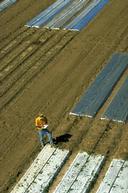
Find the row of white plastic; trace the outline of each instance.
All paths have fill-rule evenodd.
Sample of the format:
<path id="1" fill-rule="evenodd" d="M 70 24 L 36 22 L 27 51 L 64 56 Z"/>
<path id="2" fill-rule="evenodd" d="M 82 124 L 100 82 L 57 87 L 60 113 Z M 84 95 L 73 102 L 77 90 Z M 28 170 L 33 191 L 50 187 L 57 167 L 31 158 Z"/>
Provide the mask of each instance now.
<path id="1" fill-rule="evenodd" d="M 53 181 L 56 176 L 59 172 L 66 160 L 71 153 L 67 150 L 61 150 L 57 148 L 51 148 L 49 144 L 42 149 L 42 150 L 34 161 L 30 167 L 11 192 L 12 193 L 46 193 L 50 185 Z M 101 155 L 90 155 L 85 152 L 81 153 L 78 153 L 76 157 L 70 166 L 59 184 L 55 189 L 54 193 L 88 193 L 90 190 L 92 185 L 96 180 L 96 179 L 99 174 L 101 169 L 104 164 L 105 157 Z M 120 160 L 116 160 L 114 159 L 111 164 L 99 188 L 96 193 L 128 193 L 128 161 Z"/>
<path id="2" fill-rule="evenodd" d="M 106 174 L 104 179 L 101 184 L 97 192 L 98 193 L 128 193 L 128 161 L 123 160 L 119 160 L 115 159 L 111 162 L 111 164 Z"/>
<path id="3" fill-rule="evenodd" d="M 78 154 L 72 164 L 69 168 L 67 172 L 60 183 L 56 189 L 54 193 L 84 193 L 88 192 L 92 184 L 95 180 L 103 164 L 104 158 L 104 156 L 90 155 L 90 156 L 86 153 L 78 153 Z"/>
<path id="4" fill-rule="evenodd" d="M 67 150 L 62 150 L 54 148 L 51 148 L 50 145 L 46 145 L 39 154 L 30 167 L 26 172 L 24 176 L 22 177 L 18 183 L 14 188 L 11 193 L 28 193 L 45 192 L 45 191 L 49 186 L 52 181 L 61 168 L 69 154 L 69 151 Z"/>

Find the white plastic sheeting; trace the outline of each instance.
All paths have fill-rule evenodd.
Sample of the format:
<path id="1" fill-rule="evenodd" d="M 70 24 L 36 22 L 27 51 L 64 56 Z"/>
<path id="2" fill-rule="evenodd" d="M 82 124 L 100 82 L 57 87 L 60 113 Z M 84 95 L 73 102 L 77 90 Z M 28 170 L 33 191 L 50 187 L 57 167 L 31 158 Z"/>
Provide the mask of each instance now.
<path id="1" fill-rule="evenodd" d="M 50 6 L 45 10 L 43 11 L 38 15 L 31 20 L 32 21 L 27 22 L 26 26 L 31 27 L 41 27 L 39 26 L 43 25 L 51 20 L 56 14 L 60 13 L 60 11 L 62 11 L 64 7 L 68 5 L 69 4 L 71 0 L 58 0 Z"/>
<path id="2" fill-rule="evenodd" d="M 36 27 L 38 28 L 42 26 L 46 28 L 55 29 L 59 29 L 61 28 L 71 30 L 76 30 L 78 31 L 85 27 L 96 15 L 108 2 L 110 0 L 58 0 L 50 6 L 45 10 L 41 12 L 41 13 L 26 24 L 26 26 L 31 27 Z"/>
<path id="3" fill-rule="evenodd" d="M 89 0 L 75 0 L 73 1 L 62 11 L 58 14 L 49 22 L 44 26 L 48 28 L 58 29 L 64 26 L 65 26 L 66 23 L 79 11 L 87 4 Z"/>
<path id="4" fill-rule="evenodd" d="M 101 184 L 99 188 L 96 193 L 127 193 L 128 191 L 128 161 L 123 160 L 119 160 L 115 159 L 111 162 L 111 164 Z"/>
<path id="5" fill-rule="evenodd" d="M 105 157 L 100 155 L 89 155 L 85 152 L 81 153 L 78 153 L 78 154 L 73 162 L 66 173 L 58 186 L 54 192 L 55 193 L 82 193 L 87 193 L 92 184 L 95 180 L 104 162 Z"/>
<path id="6" fill-rule="evenodd" d="M 34 193 L 38 191 L 38 193 L 40 193 L 45 192 L 45 191 L 49 186 L 50 184 L 61 168 L 69 154 L 69 151 L 67 150 L 61 150 L 57 148 L 51 148 L 50 145 L 46 145 L 48 146 L 45 146 L 34 161 L 30 167 L 11 192 L 12 193 L 27 193 L 34 192 Z"/>

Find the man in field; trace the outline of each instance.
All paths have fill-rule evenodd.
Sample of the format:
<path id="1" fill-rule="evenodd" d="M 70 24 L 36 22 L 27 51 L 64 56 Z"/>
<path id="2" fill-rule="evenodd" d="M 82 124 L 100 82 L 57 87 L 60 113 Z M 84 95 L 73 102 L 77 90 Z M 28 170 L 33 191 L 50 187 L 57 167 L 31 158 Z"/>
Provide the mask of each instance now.
<path id="1" fill-rule="evenodd" d="M 46 145 L 46 143 L 50 143 L 52 147 L 53 145 L 53 141 L 52 134 L 48 129 L 48 121 L 46 117 L 47 116 L 45 116 L 42 114 L 40 114 L 37 118 L 36 116 L 35 123 L 36 129 L 38 132 L 39 137 L 41 145 L 42 145 L 42 147 Z M 49 142 L 46 142 L 47 141 Z"/>

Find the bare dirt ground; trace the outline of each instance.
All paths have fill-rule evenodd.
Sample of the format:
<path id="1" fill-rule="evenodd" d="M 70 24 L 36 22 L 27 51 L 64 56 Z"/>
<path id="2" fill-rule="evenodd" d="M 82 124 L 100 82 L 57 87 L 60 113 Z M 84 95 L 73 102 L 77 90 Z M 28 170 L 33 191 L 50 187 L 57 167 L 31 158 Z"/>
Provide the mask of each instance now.
<path id="1" fill-rule="evenodd" d="M 78 151 L 88 151 L 86 152 L 106 155 L 106 161 L 94 187 L 92 188 L 91 193 L 95 192 L 112 159 L 115 158 L 128 159 L 128 124 L 113 123 L 112 121 L 101 121 L 99 118 L 104 110 L 110 102 L 122 84 L 122 82 L 128 75 L 128 70 L 124 72 L 122 77 L 117 84 L 111 95 L 103 107 L 94 119 L 73 117 L 68 114 L 79 99 L 81 95 L 100 71 L 114 52 L 128 52 L 128 0 L 111 0 L 108 4 L 88 26 L 80 32 L 60 31 L 51 31 L 44 29 L 31 29 L 24 27 L 24 24 L 43 9 L 53 2 L 44 0 L 19 0 L 16 4 L 0 13 L 0 193 L 7 193 L 19 178 L 40 150 L 40 148 L 36 132 L 34 129 L 34 118 L 40 112 L 45 113 L 49 120 L 50 127 L 53 132 L 54 138 L 66 134 L 72 135 L 68 142 L 61 142 L 57 144 L 61 148 L 67 148 L 71 150 L 72 154 L 64 167 L 50 188 L 49 192 L 52 192 L 60 180 L 64 172 Z"/>

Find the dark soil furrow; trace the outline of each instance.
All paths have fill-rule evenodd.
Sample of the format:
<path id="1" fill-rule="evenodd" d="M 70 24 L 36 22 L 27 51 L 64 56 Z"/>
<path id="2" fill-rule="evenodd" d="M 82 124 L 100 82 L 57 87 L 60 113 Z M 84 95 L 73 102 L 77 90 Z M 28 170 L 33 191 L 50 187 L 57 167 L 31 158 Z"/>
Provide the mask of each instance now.
<path id="1" fill-rule="evenodd" d="M 6 71 L 5 67 L 6 68 L 7 67 L 8 69 L 8 64 L 12 62 L 18 58 L 16 57 L 20 57 L 18 56 L 27 49 L 31 44 L 36 42 L 39 38 L 40 37 L 42 32 L 37 34 L 38 33 L 34 33 L 35 30 L 33 30 L 29 31 L 30 35 L 29 33 L 30 38 L 27 37 L 26 41 L 21 42 L 21 44 L 20 44 L 14 49 L 10 52 L 9 53 L 8 55 L 4 57 L 1 61 L 0 72 L 1 72 L 5 69 L 5 71 Z"/>
<path id="2" fill-rule="evenodd" d="M 0 52 L 0 59 L 1 59 L 7 56 L 7 54 L 11 53 L 12 51 L 18 47 L 18 45 L 19 45 L 24 41 L 28 40 L 30 37 L 28 36 L 30 36 L 37 30 L 27 30 L 25 31 L 17 36 L 4 47 Z"/>
<path id="3" fill-rule="evenodd" d="M 1 109 L 6 105 L 13 99 L 15 98 L 18 93 L 22 91 L 28 82 L 32 80 L 32 78 L 34 78 L 39 72 L 40 74 L 40 71 L 44 69 L 51 60 L 53 60 L 53 58 L 57 56 L 62 49 L 73 39 L 73 36 L 69 37 L 67 36 L 66 38 L 66 36 L 60 41 L 59 39 L 59 44 L 48 51 L 47 52 L 44 58 L 37 62 L 27 73 L 27 78 L 25 75 L 25 77 L 23 76 L 21 80 L 17 82 L 16 82 L 14 90 L 13 89 L 12 87 L 11 91 L 10 89 L 6 96 L 1 99 L 1 103 L 0 108 Z M 42 64 L 43 62 L 43 66 Z"/>
<path id="4" fill-rule="evenodd" d="M 106 131 L 109 126 L 109 122 L 105 121 L 104 122 L 102 121 L 95 121 L 88 131 L 86 135 L 82 137 L 84 138 L 81 141 L 79 148 L 90 153 L 95 153 L 95 150 L 97 146 L 102 139 L 102 138 L 104 135 Z"/>
<path id="5" fill-rule="evenodd" d="M 52 32 L 51 34 L 46 32 L 46 33 L 44 32 L 42 33 L 41 33 L 39 37 L 37 35 L 37 39 L 24 50 L 23 49 L 23 53 L 22 51 L 17 58 L 17 60 L 14 60 L 10 63 L 8 65 L 1 73 L 0 77 L 0 81 L 2 81 L 6 78 L 5 84 L 7 81 L 7 77 L 15 71 L 18 67 L 22 66 L 22 63 L 26 61 L 29 57 L 30 59 L 30 55 L 31 57 L 33 53 L 34 55 L 41 46 L 40 43 L 38 46 L 38 43 L 37 43 L 40 38 L 40 36 L 44 36 L 44 42 L 45 40 L 44 44 L 47 41 L 49 36 L 52 36 Z"/>
<path id="6" fill-rule="evenodd" d="M 22 37 L 22 33 L 23 34 L 28 30 L 30 29 L 28 28 L 23 26 L 18 29 L 16 29 L 16 31 L 10 34 L 6 37 L 0 40 L 0 53 L 1 51 L 1 50 L 5 48 L 6 47 L 8 47 L 8 43 L 9 44 L 13 41 L 18 37 L 21 35 Z"/>
<path id="7" fill-rule="evenodd" d="M 30 68 L 34 66 L 36 63 L 37 62 L 46 54 L 47 50 L 48 50 L 54 46 L 54 33 L 47 33 L 43 34 L 43 39 L 41 38 L 40 37 L 41 41 L 39 44 L 36 42 L 37 43 L 30 46 L 32 47 L 28 48 L 30 52 L 32 49 L 32 52 L 28 56 L 27 58 L 23 58 L 21 54 L 21 61 L 21 62 L 16 61 L 16 67 L 13 71 L 8 74 L 8 76 L 1 86 L 0 92 L 2 97 L 14 84 L 15 84 L 17 80 L 21 79 L 23 75 L 25 75 Z M 19 60 L 20 58 L 20 57 L 18 58 Z M 56 35 L 55 38 L 56 40 Z M 24 56 L 24 51 L 23 54 Z M 52 42 L 52 46 L 51 44 Z"/>

